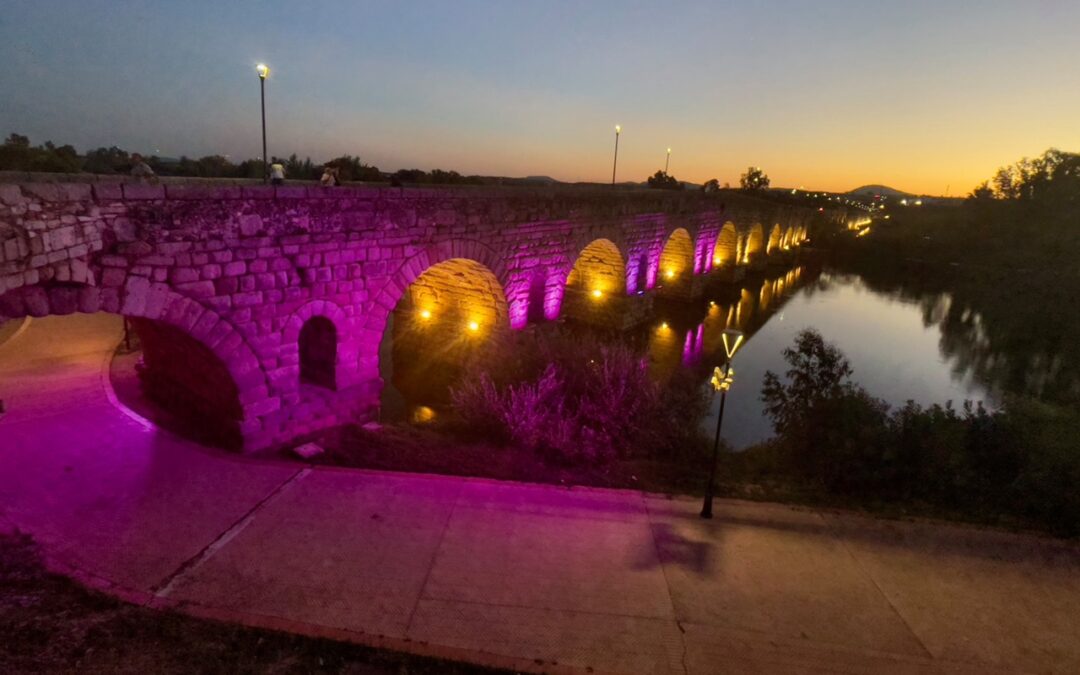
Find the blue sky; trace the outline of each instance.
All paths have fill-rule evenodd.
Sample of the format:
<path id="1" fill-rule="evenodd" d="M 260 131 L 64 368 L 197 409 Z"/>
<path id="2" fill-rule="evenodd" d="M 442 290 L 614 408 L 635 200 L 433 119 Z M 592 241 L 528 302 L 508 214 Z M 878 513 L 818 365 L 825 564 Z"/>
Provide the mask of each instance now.
<path id="1" fill-rule="evenodd" d="M 70 142 L 80 149 L 110 144 L 166 155 L 224 153 L 238 159 L 259 154 L 258 85 L 253 65 L 262 59 L 274 69 L 267 84 L 270 152 L 310 154 L 316 161 L 349 152 L 385 169 L 443 167 L 470 173 L 514 175 L 545 174 L 570 181 L 609 178 L 613 124 L 621 123 L 620 177 L 639 180 L 662 166 L 666 146 L 673 147 L 671 173 L 683 179 L 733 181 L 748 164 L 762 165 L 777 184 L 842 189 L 873 181 L 922 192 L 965 192 L 999 165 L 1055 146 L 1075 150 L 1080 143 L 1080 51 L 1078 2 L 753 2 L 465 2 L 352 3 L 14 1 L 0 15 L 0 133 L 19 131 L 38 141 Z"/>

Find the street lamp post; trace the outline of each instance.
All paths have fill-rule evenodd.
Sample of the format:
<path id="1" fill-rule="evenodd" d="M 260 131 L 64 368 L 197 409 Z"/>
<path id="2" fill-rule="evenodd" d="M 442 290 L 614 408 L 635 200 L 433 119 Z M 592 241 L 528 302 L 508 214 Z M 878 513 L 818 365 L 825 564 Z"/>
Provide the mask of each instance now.
<path id="1" fill-rule="evenodd" d="M 732 384 L 734 373 L 731 365 L 734 354 L 740 346 L 744 338 L 744 334 L 740 331 L 732 329 L 725 329 L 722 334 L 723 342 L 727 358 L 722 372 L 719 366 L 715 368 L 711 383 L 715 392 L 719 391 L 721 395 L 710 473 L 703 505 L 700 516 L 707 519 L 713 518 L 713 496 L 719 452 L 719 446 L 723 416 L 726 399 L 726 393 Z"/>
<path id="2" fill-rule="evenodd" d="M 669 166 L 672 149 L 669 147 L 667 150 L 664 173 L 665 177 L 668 175 Z"/>
<path id="3" fill-rule="evenodd" d="M 621 131 L 621 126 L 616 124 L 615 129 L 615 139 L 614 160 L 613 165 L 612 186 L 615 186 L 617 164 L 618 146 L 619 138 Z"/>
<path id="4" fill-rule="evenodd" d="M 255 67 L 260 81 L 261 107 L 262 131 L 262 148 L 263 170 L 263 181 L 265 184 L 268 180 L 268 163 L 267 152 L 266 129 L 265 100 L 265 82 L 269 74 L 270 70 L 265 63 L 260 63 Z"/>

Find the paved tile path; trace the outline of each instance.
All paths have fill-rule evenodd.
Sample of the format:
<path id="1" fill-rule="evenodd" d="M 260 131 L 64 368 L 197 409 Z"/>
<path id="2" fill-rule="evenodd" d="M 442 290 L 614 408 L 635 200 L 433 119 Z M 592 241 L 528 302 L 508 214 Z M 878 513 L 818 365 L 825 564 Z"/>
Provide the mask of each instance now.
<path id="1" fill-rule="evenodd" d="M 95 315 L 40 319 L 0 347 L 0 393 L 9 411 L 0 420 L 0 520 L 34 534 L 56 564 L 116 585 L 117 591 L 200 613 L 318 633 L 335 630 L 358 639 L 446 651 L 535 669 L 592 668 L 594 672 L 673 673 L 752 672 L 1080 672 L 1080 547 L 1033 538 L 943 525 L 892 522 L 771 504 L 721 502 L 712 523 L 699 520 L 696 501 L 658 498 L 629 491 L 574 489 L 327 468 L 237 457 L 200 448 L 148 426 L 110 401 L 103 370 L 120 330 L 116 317 Z"/>

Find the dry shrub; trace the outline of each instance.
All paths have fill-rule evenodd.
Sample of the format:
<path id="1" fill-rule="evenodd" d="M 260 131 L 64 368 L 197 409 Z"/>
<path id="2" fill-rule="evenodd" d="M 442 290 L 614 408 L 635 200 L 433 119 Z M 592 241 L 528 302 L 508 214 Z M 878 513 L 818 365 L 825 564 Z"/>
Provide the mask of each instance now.
<path id="1" fill-rule="evenodd" d="M 691 377 L 677 376 L 661 384 L 649 375 L 645 353 L 622 342 L 569 332 L 556 328 L 510 336 L 469 367 L 461 382 L 451 389 L 454 408 L 465 425 L 475 432 L 572 463 L 604 461 L 619 457 L 671 457 L 697 448 L 698 430 L 707 404 L 700 387 Z"/>

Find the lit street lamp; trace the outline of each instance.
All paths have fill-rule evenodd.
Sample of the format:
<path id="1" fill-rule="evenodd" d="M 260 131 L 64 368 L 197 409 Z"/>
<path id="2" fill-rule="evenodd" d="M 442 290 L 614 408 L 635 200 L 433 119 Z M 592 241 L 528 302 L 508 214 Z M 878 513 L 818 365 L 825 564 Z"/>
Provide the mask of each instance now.
<path id="1" fill-rule="evenodd" d="M 616 124 L 615 129 L 615 143 L 614 158 L 613 167 L 612 186 L 615 187 L 616 173 L 617 164 L 618 144 L 619 138 L 621 131 L 621 126 Z"/>
<path id="2" fill-rule="evenodd" d="M 269 67 L 263 63 L 259 63 L 256 67 L 256 71 L 260 81 L 261 106 L 262 128 L 262 148 L 263 170 L 263 182 L 266 183 L 268 179 L 268 164 L 266 134 L 265 97 L 265 83 L 270 71 Z"/>
<path id="3" fill-rule="evenodd" d="M 713 514 L 712 508 L 716 469 L 718 461 L 720 436 L 727 391 L 733 382 L 734 372 L 731 366 L 734 355 L 744 339 L 744 334 L 740 331 L 733 329 L 725 329 L 722 333 L 722 337 L 726 358 L 723 371 L 719 367 L 715 367 L 711 382 L 714 392 L 720 391 L 721 395 L 710 473 L 703 505 L 700 516 L 707 519 L 712 518 Z"/>
<path id="4" fill-rule="evenodd" d="M 664 173 L 665 177 L 668 175 L 668 171 L 672 149 L 669 147 L 667 150 Z"/>

